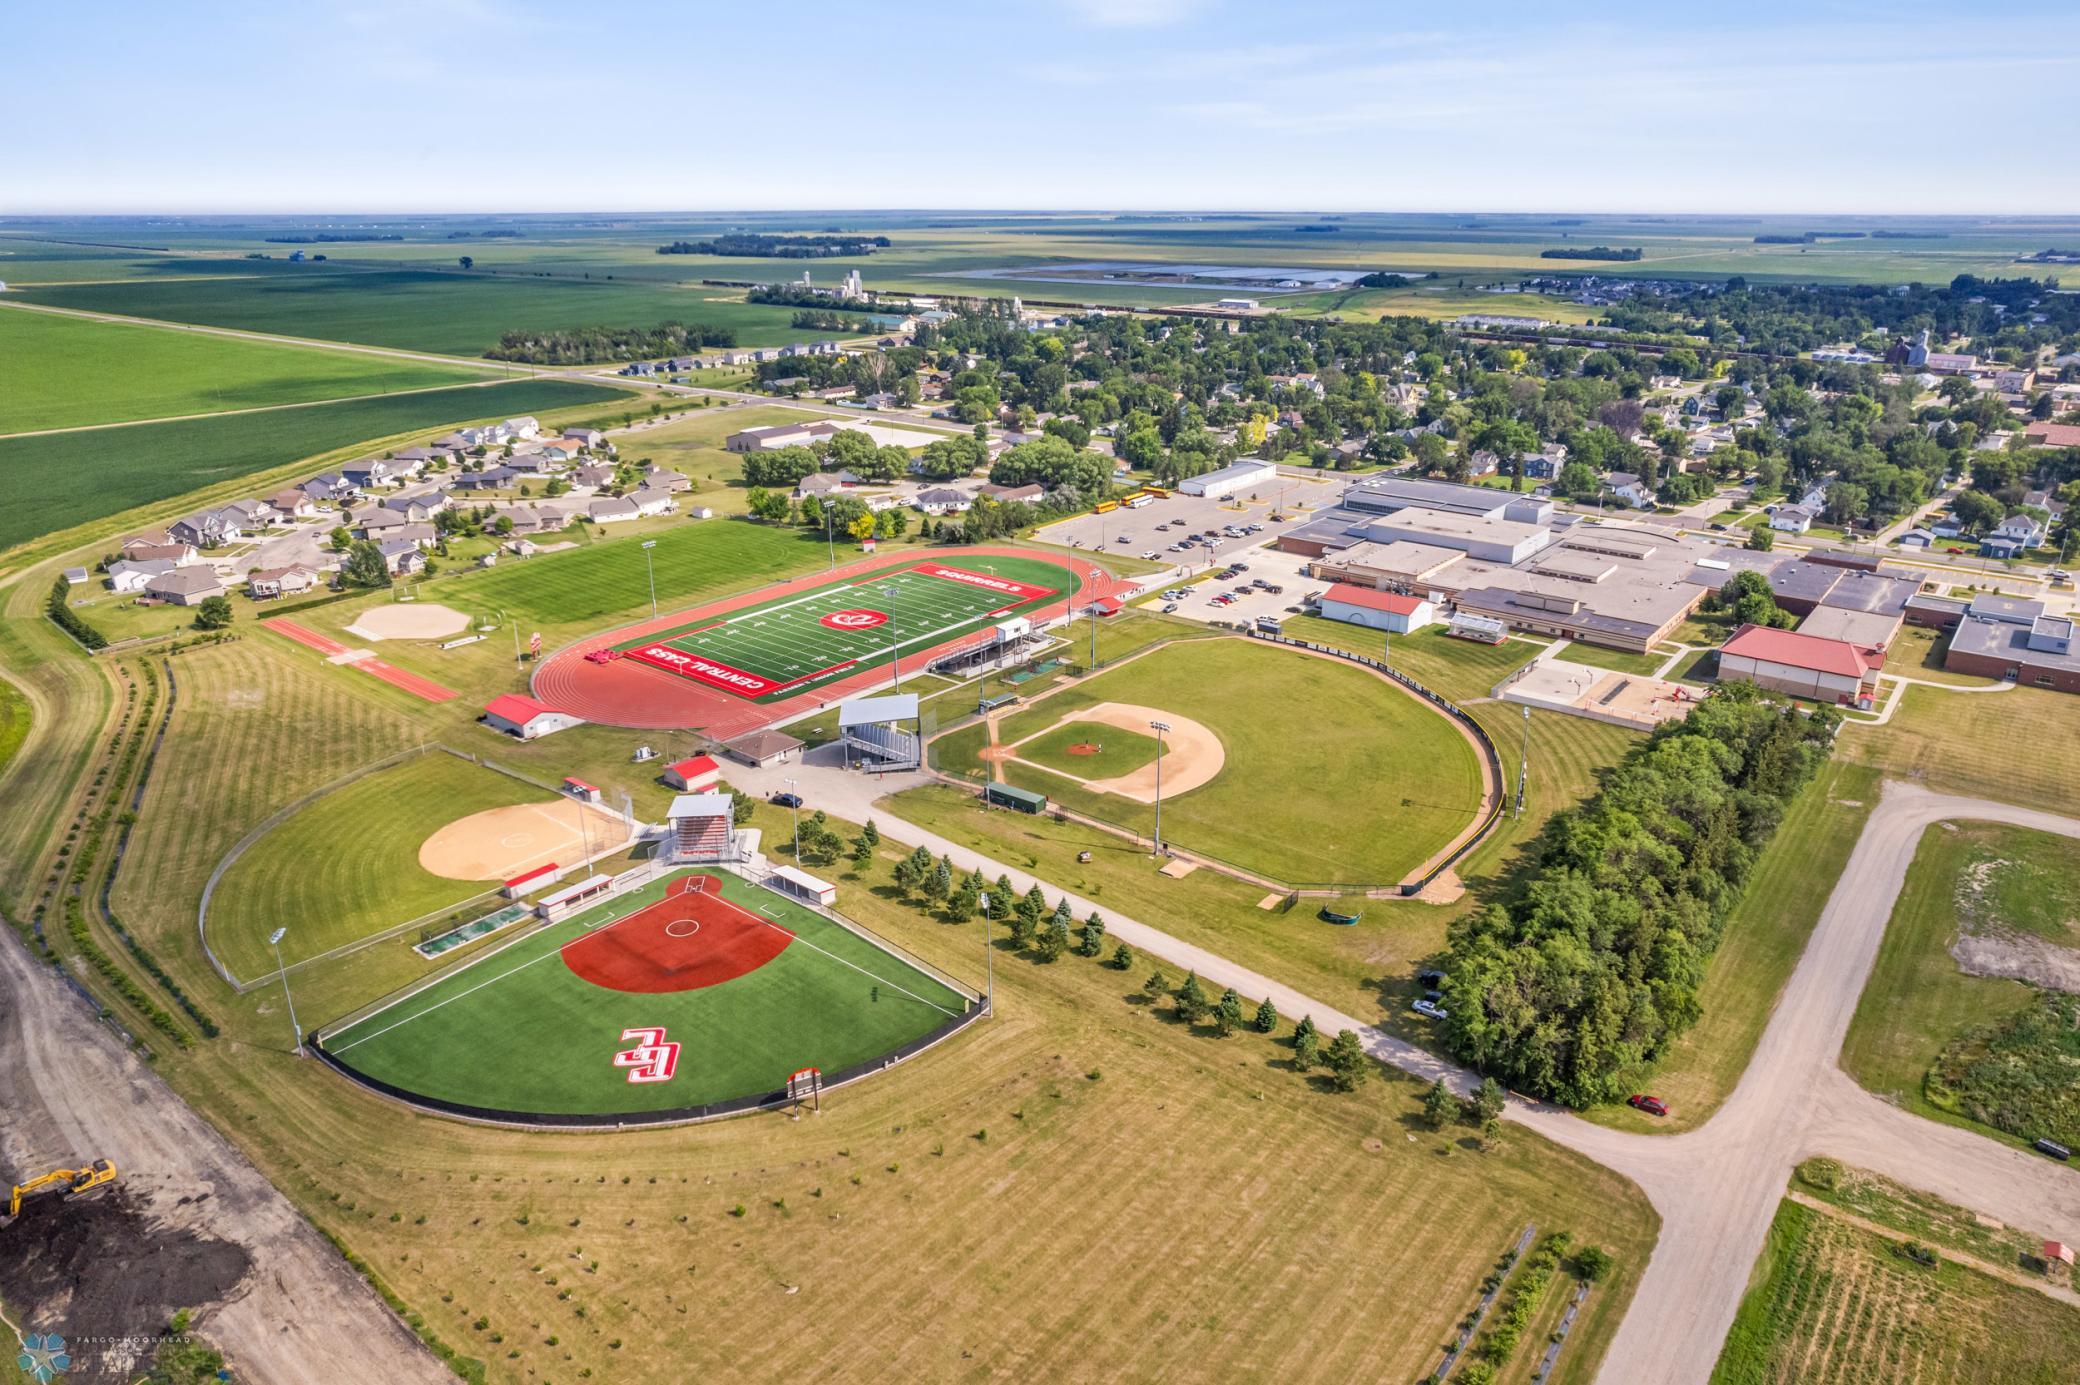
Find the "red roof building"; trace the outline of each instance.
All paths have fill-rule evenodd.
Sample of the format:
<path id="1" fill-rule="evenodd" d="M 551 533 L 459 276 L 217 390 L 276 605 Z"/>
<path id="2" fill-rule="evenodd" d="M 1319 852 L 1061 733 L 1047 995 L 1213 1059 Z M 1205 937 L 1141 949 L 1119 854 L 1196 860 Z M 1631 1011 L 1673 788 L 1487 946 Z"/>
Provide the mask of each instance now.
<path id="1" fill-rule="evenodd" d="M 531 740 L 582 724 L 582 718 L 557 710 L 530 697 L 519 694 L 505 694 L 493 699 L 486 707 L 481 720 L 492 729 L 525 740 Z"/>
<path id="2" fill-rule="evenodd" d="M 696 792 L 714 788 L 719 777 L 719 765 L 712 757 L 704 754 L 690 757 L 667 766 L 661 777 L 667 785 L 681 792 Z"/>
<path id="3" fill-rule="evenodd" d="M 2080 425 L 2037 422 L 2029 425 L 2025 430 L 2024 440 L 2034 446 L 2056 447 L 2061 448 L 2080 447 Z"/>
<path id="4" fill-rule="evenodd" d="M 1335 583 L 1319 597 L 1319 609 L 1324 618 L 1396 633 L 1408 633 L 1431 623 L 1434 615 L 1432 604 L 1426 598 L 1345 583 Z"/>
<path id="5" fill-rule="evenodd" d="M 1740 679 L 1792 695 L 1832 703 L 1856 703 L 1875 698 L 1885 654 L 1877 648 L 1786 630 L 1745 624 L 1720 648 L 1718 677 L 1723 680 Z"/>

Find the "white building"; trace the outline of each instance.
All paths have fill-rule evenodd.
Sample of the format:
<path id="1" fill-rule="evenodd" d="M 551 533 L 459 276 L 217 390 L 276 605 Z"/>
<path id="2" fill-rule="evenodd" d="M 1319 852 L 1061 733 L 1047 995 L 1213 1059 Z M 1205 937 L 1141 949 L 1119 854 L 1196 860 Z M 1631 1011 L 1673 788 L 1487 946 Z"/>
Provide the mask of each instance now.
<path id="1" fill-rule="evenodd" d="M 492 729 L 524 740 L 532 740 L 583 724 L 583 720 L 574 715 L 556 710 L 527 696 L 516 694 L 504 694 L 492 700 L 487 706 L 481 720 Z"/>
<path id="2" fill-rule="evenodd" d="M 1241 460 L 1215 471 L 1183 480 L 1177 488 L 1181 494 L 1192 496 L 1221 497 L 1248 490 L 1275 480 L 1279 471 L 1274 463 L 1258 460 Z"/>
<path id="3" fill-rule="evenodd" d="M 1338 583 L 1327 590 L 1320 599 L 1319 610 L 1324 618 L 1405 635 L 1432 623 L 1435 610 L 1430 601 L 1420 597 Z"/>

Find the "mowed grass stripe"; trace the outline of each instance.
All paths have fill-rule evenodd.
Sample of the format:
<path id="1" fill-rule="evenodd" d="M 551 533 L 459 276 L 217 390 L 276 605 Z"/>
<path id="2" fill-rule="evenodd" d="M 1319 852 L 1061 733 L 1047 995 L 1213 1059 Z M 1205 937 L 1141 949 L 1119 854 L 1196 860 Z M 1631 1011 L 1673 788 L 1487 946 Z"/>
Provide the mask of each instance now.
<path id="1" fill-rule="evenodd" d="M 292 964 L 481 893 L 497 882 L 449 880 L 419 866 L 419 846 L 440 827 L 478 811 L 526 803 L 554 803 L 555 797 L 536 787 L 436 750 L 361 778 L 304 807 L 257 841 L 223 876 L 212 899 L 207 926 L 212 948 L 233 974 L 246 979 L 273 969 L 273 954 L 265 939 L 276 927 L 288 927 L 281 957 Z"/>
<path id="2" fill-rule="evenodd" d="M 883 1056 L 965 1010 L 964 998 L 911 965 L 798 904 L 722 873 L 722 897 L 796 935 L 795 941 L 763 967 L 717 985 L 677 993 L 639 994 L 610 990 L 579 978 L 563 963 L 561 947 L 663 898 L 668 881 L 653 882 L 616 903 L 546 929 L 461 969 L 392 1008 L 370 1015 L 328 1039 L 326 1049 L 361 1072 L 417 1094 L 487 1108 L 528 1113 L 609 1115 L 697 1106 L 774 1090 L 796 1069 L 815 1065 L 830 1073 Z M 662 1026 L 683 1047 L 677 1074 L 666 1082 L 634 1084 L 611 1061 L 626 1028 Z"/>
<path id="3" fill-rule="evenodd" d="M 10 361 L 9 389 L 0 395 L 0 433 L 103 424 L 373 395 L 486 378 L 489 371 L 352 352 L 269 343 L 148 325 L 90 320 L 37 311 L 0 311 L 0 358 Z"/>

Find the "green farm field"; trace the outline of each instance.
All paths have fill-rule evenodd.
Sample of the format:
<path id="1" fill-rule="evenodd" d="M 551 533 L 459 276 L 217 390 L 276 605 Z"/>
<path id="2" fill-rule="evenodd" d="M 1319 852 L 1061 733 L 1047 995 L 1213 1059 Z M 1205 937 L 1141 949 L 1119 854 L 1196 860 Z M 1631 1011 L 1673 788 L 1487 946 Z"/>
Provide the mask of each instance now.
<path id="1" fill-rule="evenodd" d="M 498 948 L 432 984 L 327 1036 L 325 1050 L 357 1071 L 419 1096 L 487 1109 L 529 1114 L 610 1116 L 696 1107 L 775 1091 L 797 1069 L 816 1066 L 830 1075 L 879 1059 L 967 1012 L 969 999 L 871 941 L 778 894 L 718 871 L 716 893 L 735 908 L 719 910 L 705 901 L 701 929 L 682 941 L 661 941 L 647 933 L 640 945 L 699 958 L 748 941 L 785 946 L 761 965 L 713 984 L 674 990 L 612 989 L 578 972 L 583 949 L 614 948 L 625 930 L 647 927 L 642 911 L 665 900 L 668 887 L 694 884 L 685 875 L 650 883 L 613 902 Z M 610 1062 L 625 1029 L 661 1026 L 683 1048 L 677 1071 L 666 1080 L 637 1083 Z"/>
<path id="2" fill-rule="evenodd" d="M 1926 830 L 1899 896 L 1842 1050 L 1842 1067 L 1863 1086 L 1922 1116 L 1965 1126 L 1997 1138 L 2010 1138 L 1970 1118 L 1957 1096 L 1941 1096 L 1927 1079 L 1944 1047 L 1967 1032 L 2018 1014 L 2036 1002 L 2037 989 L 2015 979 L 1964 974 L 1948 949 L 1961 932 L 2031 934 L 2070 948 L 2080 944 L 2074 930 L 2076 878 L 2080 878 L 2080 841 L 1998 824 L 1937 822 Z"/>
<path id="3" fill-rule="evenodd" d="M 198 260 L 179 263 L 172 275 L 119 282 L 48 285 L 21 290 L 24 301 L 121 315 L 463 356 L 482 355 L 507 331 L 573 329 L 599 325 L 643 327 L 673 320 L 730 329 L 741 346 L 767 346 L 830 335 L 791 328 L 792 308 L 744 304 L 740 292 L 683 285 L 422 269 L 353 268 L 343 264 L 297 265 Z"/>
<path id="4" fill-rule="evenodd" d="M 1972 1382 L 1976 1385 L 2044 1385 L 2067 1378 L 2080 1347 L 2080 1309 L 2033 1290 L 2013 1285 L 1946 1258 L 1927 1268 L 1897 1254 L 1895 1240 L 1798 1201 L 1781 1202 L 1756 1271 L 1711 1377 L 1712 1385 L 1858 1385 L 1872 1381 Z"/>
<path id="5" fill-rule="evenodd" d="M 100 321 L 42 312 L 20 310 L 0 312 L 0 357 L 11 362 L 9 388 L 0 399 L 0 434 L 174 417 L 418 390 L 486 378 L 487 370 L 395 359 L 371 354 L 289 346 L 154 326 Z"/>
<path id="6" fill-rule="evenodd" d="M 391 397 L 348 400 L 289 410 L 0 439 L 0 548 L 161 500 L 363 441 L 465 422 L 598 403 L 623 397 L 612 388 L 576 382 L 542 380 L 463 386 Z"/>
<path id="7" fill-rule="evenodd" d="M 1149 706 L 1202 722 L 1220 738 L 1227 758 L 1212 782 L 1163 802 L 1165 836 L 1186 851 L 1199 851 L 1284 881 L 1391 885 L 1471 823 L 1479 809 L 1481 777 L 1474 750 L 1447 719 L 1409 695 L 1355 666 L 1240 640 L 1220 639 L 1173 645 L 1094 677 L 1001 721 L 999 742 L 1015 742 L 1087 707 L 1106 701 Z M 1153 828 L 1153 807 L 1123 797 L 1092 792 L 1060 776 L 1009 761 L 1001 767 L 1009 782 L 1048 793 L 1065 806 L 1145 834 Z M 1287 827 L 1274 840 L 1261 831 L 1268 803 Z M 973 773 L 977 767 L 941 759 L 942 770 Z"/>
<path id="8" fill-rule="evenodd" d="M 480 894 L 497 880 L 462 881 L 434 874 L 420 866 L 420 846 L 441 827 L 479 811 L 523 804 L 558 804 L 558 798 L 529 784 L 436 750 L 357 779 L 306 805 L 263 835 L 223 873 L 211 902 L 205 926 L 213 951 L 233 974 L 247 979 L 273 969 L 273 955 L 266 938 L 277 927 L 289 928 L 280 953 L 290 965 Z"/>

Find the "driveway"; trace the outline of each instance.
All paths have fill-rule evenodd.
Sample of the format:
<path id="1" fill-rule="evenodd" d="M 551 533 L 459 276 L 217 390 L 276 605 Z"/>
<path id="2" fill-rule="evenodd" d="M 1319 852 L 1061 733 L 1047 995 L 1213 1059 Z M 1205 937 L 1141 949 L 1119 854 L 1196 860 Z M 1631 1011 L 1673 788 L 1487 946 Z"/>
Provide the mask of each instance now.
<path id="1" fill-rule="evenodd" d="M 1911 1117 L 1856 1086 L 1838 1067 L 1838 1054 L 1923 830 L 1941 820 L 1992 820 L 2080 838 L 2080 820 L 1888 782 L 1735 1092 L 1707 1125 L 1668 1138 L 1611 1130 L 1543 1104 L 1513 1098 L 1505 1117 L 1634 1179 L 1662 1217 L 1662 1233 L 1599 1377 L 1607 1385 L 1701 1385 L 1710 1375 L 1794 1166 L 1807 1157 L 1825 1153 L 2017 1225 L 2073 1242 L 2080 1241 L 2080 1179 L 2063 1167 L 1977 1134 Z M 1441 1076 L 1463 1093 L 1472 1090 L 1474 1074 L 1285 985 L 1087 898 L 1066 895 L 1075 914 L 1100 913 L 1111 937 L 1199 974 L 1210 989 L 1232 987 L 1248 998 L 1270 997 L 1285 1016 L 1311 1015 L 1324 1030 L 1354 1029 L 1370 1054 L 1427 1082 Z M 1006 875 L 1021 892 L 1038 883 L 1050 896 L 1066 893 L 1045 881 L 892 816 L 880 797 L 932 780 L 922 774 L 867 776 L 843 771 L 825 746 L 784 771 L 731 770 L 740 788 L 770 793 L 792 776 L 809 804 L 857 822 L 873 816 L 886 838 L 948 856 L 958 869 Z"/>

